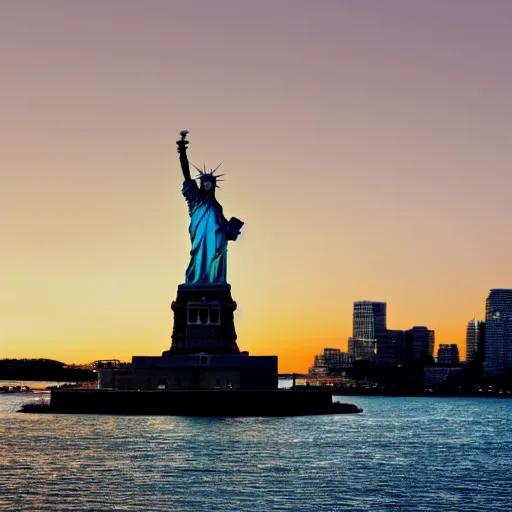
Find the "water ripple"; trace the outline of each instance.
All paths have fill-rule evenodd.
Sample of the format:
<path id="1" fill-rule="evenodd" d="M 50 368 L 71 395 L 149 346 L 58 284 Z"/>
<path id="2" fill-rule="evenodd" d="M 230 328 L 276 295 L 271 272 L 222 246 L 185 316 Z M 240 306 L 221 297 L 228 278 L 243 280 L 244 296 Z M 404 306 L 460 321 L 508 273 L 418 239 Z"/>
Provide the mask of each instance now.
<path id="1" fill-rule="evenodd" d="M 23 415 L 13 413 L 27 397 L 0 396 L 0 511 L 136 511 L 140 512 L 187 511 L 359 511 L 442 511 L 503 512 L 512 510 L 512 489 L 509 483 L 512 472 L 512 401 L 495 399 L 460 399 L 357 397 L 353 401 L 365 409 L 365 414 L 284 418 L 206 418 L 123 416 Z"/>

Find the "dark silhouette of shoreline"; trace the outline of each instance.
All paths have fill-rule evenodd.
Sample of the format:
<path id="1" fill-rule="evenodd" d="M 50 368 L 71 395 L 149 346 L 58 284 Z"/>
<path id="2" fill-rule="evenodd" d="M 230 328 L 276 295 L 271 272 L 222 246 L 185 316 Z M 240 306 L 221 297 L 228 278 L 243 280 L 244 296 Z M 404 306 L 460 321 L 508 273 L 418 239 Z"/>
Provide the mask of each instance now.
<path id="1" fill-rule="evenodd" d="M 88 382 L 97 380 L 97 374 L 91 370 L 78 367 L 68 366 L 63 362 L 47 359 L 0 359 L 0 380 L 26 381 Z"/>
<path id="2" fill-rule="evenodd" d="M 296 383 L 301 387 L 311 387 L 330 388 L 334 394 L 343 395 L 421 397 L 474 397 L 497 398 L 512 398 L 512 372 L 507 370 L 501 375 L 485 375 L 483 363 L 477 362 L 448 366 L 436 364 L 431 361 L 426 360 L 409 365 L 396 366 L 390 365 L 385 366 L 366 361 L 358 361 L 352 368 L 348 368 L 343 371 L 333 369 L 322 376 L 310 375 L 305 378 L 298 378 Z M 439 372 L 448 372 L 440 379 L 431 377 Z"/>

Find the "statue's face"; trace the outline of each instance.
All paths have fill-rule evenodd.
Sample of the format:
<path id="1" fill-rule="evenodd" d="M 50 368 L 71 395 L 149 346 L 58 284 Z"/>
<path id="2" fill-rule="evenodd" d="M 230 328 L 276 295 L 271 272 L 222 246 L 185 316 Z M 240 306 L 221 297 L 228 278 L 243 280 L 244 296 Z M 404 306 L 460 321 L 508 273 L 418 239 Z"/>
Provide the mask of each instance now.
<path id="1" fill-rule="evenodd" d="M 210 181 L 206 181 L 206 179 L 203 183 L 203 187 L 205 191 L 209 191 L 213 187 L 213 183 Z"/>

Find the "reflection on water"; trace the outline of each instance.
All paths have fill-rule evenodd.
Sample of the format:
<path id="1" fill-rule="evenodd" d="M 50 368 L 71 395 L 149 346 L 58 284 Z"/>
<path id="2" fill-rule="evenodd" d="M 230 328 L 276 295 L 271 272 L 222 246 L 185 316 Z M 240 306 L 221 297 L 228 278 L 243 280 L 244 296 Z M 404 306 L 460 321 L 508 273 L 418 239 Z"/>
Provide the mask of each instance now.
<path id="1" fill-rule="evenodd" d="M 66 382 L 60 381 L 27 381 L 5 380 L 0 380 L 0 387 L 5 386 L 27 386 L 33 389 L 44 389 L 49 386 L 59 386 L 67 383 Z"/>
<path id="2" fill-rule="evenodd" d="M 287 418 L 206 418 L 125 416 L 23 415 L 13 413 L 28 396 L 2 395 L 0 403 L 0 510 L 89 511 L 125 510 L 138 511 L 262 511 L 277 510 L 300 511 L 511 511 L 512 497 L 509 482 L 512 471 L 512 400 L 480 399 L 354 397 L 353 401 L 365 409 L 362 415 L 319 416 Z"/>

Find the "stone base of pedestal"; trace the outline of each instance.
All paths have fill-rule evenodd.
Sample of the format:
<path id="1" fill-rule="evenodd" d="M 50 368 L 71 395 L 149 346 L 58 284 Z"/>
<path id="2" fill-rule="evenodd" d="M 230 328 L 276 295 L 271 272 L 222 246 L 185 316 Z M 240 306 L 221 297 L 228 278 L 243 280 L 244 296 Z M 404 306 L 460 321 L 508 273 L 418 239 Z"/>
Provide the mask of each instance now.
<path id="1" fill-rule="evenodd" d="M 183 284 L 178 286 L 177 298 L 171 305 L 174 315 L 174 323 L 172 335 L 172 344 L 170 350 L 163 353 L 163 355 L 194 354 L 201 352 L 207 354 L 240 354 L 236 341 L 237 337 L 234 324 L 234 312 L 237 306 L 231 295 L 231 288 L 230 284 L 193 285 Z"/>
<path id="2" fill-rule="evenodd" d="M 209 355 L 204 353 L 192 354 L 172 354 L 168 352 L 161 356 L 133 356 L 131 367 L 124 369 L 103 369 L 99 371 L 98 385 L 100 389 L 129 390 L 266 390 L 277 389 L 278 381 L 278 361 L 277 356 L 249 356 L 244 353 L 236 355 Z"/>
<path id="3" fill-rule="evenodd" d="M 161 356 L 154 357 L 148 356 L 132 356 L 131 380 L 117 383 L 117 388 L 148 390 L 157 389 L 199 390 L 224 389 L 276 389 L 278 384 L 278 363 L 277 356 L 251 356 L 243 354 L 235 355 L 209 355 L 205 353 L 174 355 L 168 352 Z"/>

